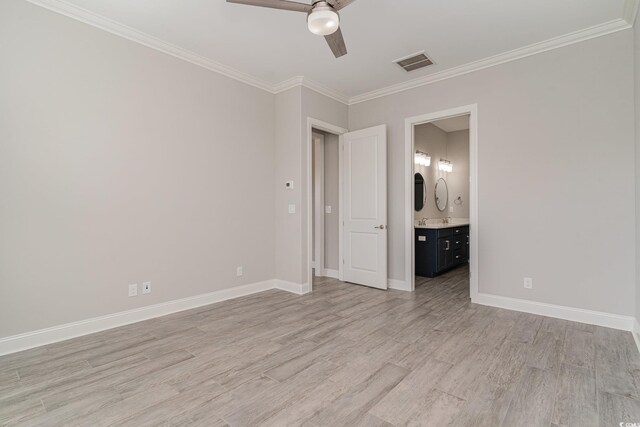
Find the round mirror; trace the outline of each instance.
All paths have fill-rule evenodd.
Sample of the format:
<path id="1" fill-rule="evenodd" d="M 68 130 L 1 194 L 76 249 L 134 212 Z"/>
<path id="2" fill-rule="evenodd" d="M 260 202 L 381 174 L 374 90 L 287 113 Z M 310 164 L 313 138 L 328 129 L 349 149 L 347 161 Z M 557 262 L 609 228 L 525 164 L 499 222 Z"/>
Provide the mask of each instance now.
<path id="1" fill-rule="evenodd" d="M 424 178 L 419 172 L 414 175 L 414 180 L 415 188 L 414 192 L 415 198 L 414 204 L 415 208 L 415 211 L 421 211 L 424 207 L 426 203 L 426 184 Z"/>
<path id="2" fill-rule="evenodd" d="M 448 190 L 446 181 L 442 177 L 436 182 L 435 193 L 435 200 L 437 208 L 440 212 L 445 211 L 448 201 Z"/>

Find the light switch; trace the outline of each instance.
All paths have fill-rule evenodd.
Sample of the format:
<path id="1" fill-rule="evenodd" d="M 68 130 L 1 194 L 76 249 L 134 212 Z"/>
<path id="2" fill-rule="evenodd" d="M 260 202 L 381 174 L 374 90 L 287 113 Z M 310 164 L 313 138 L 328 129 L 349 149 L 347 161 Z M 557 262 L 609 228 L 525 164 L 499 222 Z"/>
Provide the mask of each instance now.
<path id="1" fill-rule="evenodd" d="M 327 214 L 331 214 L 332 212 L 332 207 L 330 206 L 325 206 L 325 213 Z"/>
<path id="2" fill-rule="evenodd" d="M 289 214 L 295 214 L 296 212 L 296 205 L 294 204 L 289 204 L 288 206 L 288 210 Z"/>

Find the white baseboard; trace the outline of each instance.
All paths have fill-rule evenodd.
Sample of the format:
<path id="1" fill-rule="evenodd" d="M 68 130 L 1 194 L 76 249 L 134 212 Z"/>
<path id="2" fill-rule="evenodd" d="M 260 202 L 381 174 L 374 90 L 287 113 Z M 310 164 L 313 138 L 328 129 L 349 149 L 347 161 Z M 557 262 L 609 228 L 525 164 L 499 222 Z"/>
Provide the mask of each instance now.
<path id="1" fill-rule="evenodd" d="M 633 328 L 632 333 L 634 340 L 639 352 L 640 352 L 640 323 L 639 323 L 637 318 L 633 320 Z"/>
<path id="2" fill-rule="evenodd" d="M 408 282 L 402 280 L 392 279 L 388 279 L 388 287 L 391 289 L 405 291 L 411 291 L 410 287 Z"/>
<path id="3" fill-rule="evenodd" d="M 276 279 L 274 281 L 274 288 L 282 290 L 301 295 L 305 294 L 310 292 L 310 288 L 309 284 L 300 284 L 287 281 Z"/>
<path id="4" fill-rule="evenodd" d="M 337 279 L 339 278 L 339 274 L 338 270 L 329 269 L 325 269 L 324 272 L 324 276 L 332 278 Z"/>
<path id="5" fill-rule="evenodd" d="M 529 313 L 594 325 L 628 331 L 633 331 L 636 321 L 633 317 L 589 310 L 532 301 L 512 298 L 483 293 L 479 293 L 475 298 L 471 298 L 473 303 Z"/>
<path id="6" fill-rule="evenodd" d="M 56 326 L 26 333 L 0 338 L 0 356 L 73 338 L 170 314 L 203 306 L 268 290 L 275 288 L 299 294 L 309 292 L 308 285 L 295 284 L 278 280 L 269 280 L 181 299 L 111 314 Z"/>

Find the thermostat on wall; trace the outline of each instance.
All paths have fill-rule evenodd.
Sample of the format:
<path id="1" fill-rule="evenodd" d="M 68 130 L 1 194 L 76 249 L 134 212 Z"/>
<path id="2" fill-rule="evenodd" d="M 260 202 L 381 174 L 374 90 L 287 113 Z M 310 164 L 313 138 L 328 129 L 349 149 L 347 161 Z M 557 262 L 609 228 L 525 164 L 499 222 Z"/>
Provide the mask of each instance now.
<path id="1" fill-rule="evenodd" d="M 286 181 L 285 184 L 285 188 L 291 190 L 294 188 L 294 182 L 292 181 Z"/>

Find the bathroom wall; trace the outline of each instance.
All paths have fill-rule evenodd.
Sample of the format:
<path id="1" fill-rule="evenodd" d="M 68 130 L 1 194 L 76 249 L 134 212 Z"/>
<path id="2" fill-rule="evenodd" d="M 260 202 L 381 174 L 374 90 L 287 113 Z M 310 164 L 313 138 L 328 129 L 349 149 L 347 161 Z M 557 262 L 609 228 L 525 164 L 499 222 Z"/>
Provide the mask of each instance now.
<path id="1" fill-rule="evenodd" d="M 426 200 L 425 207 L 419 211 L 414 211 L 414 216 L 416 220 L 423 218 L 433 219 L 449 217 L 456 218 L 469 218 L 469 130 L 446 132 L 431 123 L 415 126 L 415 149 L 431 155 L 431 166 L 415 165 L 415 171 L 422 174 L 426 182 Z M 435 185 L 439 178 L 444 178 L 447 184 L 449 195 L 449 200 L 445 211 L 438 211 L 435 202 Z M 445 158 L 453 162 L 453 172 L 449 173 L 438 170 L 438 164 L 439 158 Z M 461 205 L 454 204 L 454 199 L 460 196 L 462 201 Z M 453 212 L 449 208 L 453 206 Z"/>
<path id="2" fill-rule="evenodd" d="M 469 218 L 469 177 L 469 130 L 461 130 L 447 133 L 447 159 L 453 163 L 453 172 L 447 174 L 446 180 L 449 186 L 449 206 L 454 210 L 448 212 L 448 216 L 455 218 Z M 454 201 L 460 196 L 459 202 Z"/>

